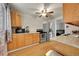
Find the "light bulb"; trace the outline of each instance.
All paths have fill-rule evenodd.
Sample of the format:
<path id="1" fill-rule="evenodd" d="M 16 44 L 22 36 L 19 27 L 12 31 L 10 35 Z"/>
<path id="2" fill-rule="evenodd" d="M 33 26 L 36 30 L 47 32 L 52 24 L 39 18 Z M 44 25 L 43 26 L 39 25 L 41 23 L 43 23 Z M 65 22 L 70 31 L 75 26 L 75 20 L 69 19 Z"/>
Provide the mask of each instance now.
<path id="1" fill-rule="evenodd" d="M 42 13 L 42 16 L 46 16 L 46 13 Z"/>

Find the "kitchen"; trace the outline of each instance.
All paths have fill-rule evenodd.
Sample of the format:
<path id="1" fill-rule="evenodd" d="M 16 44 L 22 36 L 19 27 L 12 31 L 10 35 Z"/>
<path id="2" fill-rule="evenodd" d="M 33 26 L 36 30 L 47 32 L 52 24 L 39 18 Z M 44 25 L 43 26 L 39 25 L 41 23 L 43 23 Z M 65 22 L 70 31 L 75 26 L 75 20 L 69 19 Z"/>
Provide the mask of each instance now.
<path id="1" fill-rule="evenodd" d="M 25 12 L 24 15 L 22 15 L 24 18 L 22 18 L 24 21 L 23 21 L 22 25 L 24 29 L 26 27 L 26 25 L 28 25 L 29 24 L 30 26 L 29 26 L 29 29 L 31 26 L 30 33 L 36 33 L 36 28 L 38 29 L 42 29 L 43 28 L 43 24 L 46 24 L 47 22 L 50 22 L 50 24 L 52 23 L 52 25 L 49 27 L 52 28 L 53 31 L 53 36 L 51 36 L 51 38 L 54 37 L 58 36 L 58 35 L 64 34 L 64 33 L 67 33 L 67 34 L 72 34 L 72 33 L 68 33 L 66 32 L 67 31 L 67 29 L 66 30 L 64 26 L 67 24 L 64 24 L 64 21 L 63 21 L 63 9 L 62 9 L 62 4 L 58 4 L 60 6 L 56 8 L 56 9 L 54 9 L 54 15 L 53 15 L 53 18 L 51 17 L 50 18 L 49 17 L 48 18 L 46 17 L 46 18 L 42 18 L 41 16 L 40 18 L 36 17 L 34 13 L 33 16 L 32 16 L 31 15 L 29 16 L 29 13 L 27 13 L 28 15 L 25 15 Z M 77 45 L 74 45 L 74 44 L 76 44 L 76 43 L 74 43 L 74 39 L 76 39 L 75 37 L 74 39 L 71 41 L 71 39 L 68 38 L 69 39 L 68 41 L 65 39 L 65 41 L 61 39 L 64 38 L 63 36 L 59 36 L 59 37 L 61 37 L 61 38 L 59 38 L 59 40 L 56 41 L 63 42 L 69 45 L 69 43 L 68 42 L 72 43 L 70 45 L 73 45 L 73 46 L 78 46 L 78 44 Z M 67 55 L 76 55 L 77 54 L 78 55 L 78 52 L 77 53 L 76 52 L 74 53 L 74 48 L 71 47 L 71 48 L 68 48 L 69 50 L 71 50 L 71 49 L 73 50 L 73 53 L 71 54 L 72 51 L 70 51 L 70 53 L 67 52 Z M 61 45 L 62 47 L 60 49 L 58 48 L 63 54 L 66 55 L 66 54 L 64 54 L 64 52 L 66 53 L 65 51 L 69 51 L 67 49 L 63 52 L 61 50 L 65 48 L 63 48 L 63 45 Z M 13 54 L 16 54 L 17 55 L 16 53 L 20 53 L 18 51 L 8 55 L 13 55 Z M 51 49 L 48 45 L 50 45 L 48 44 L 48 45 L 46 45 L 46 46 L 48 49 Z M 37 22 L 39 22 L 39 24 L 41 24 L 41 25 L 37 26 L 38 24 Z M 27 18 L 29 22 L 26 21 Z M 35 19 L 32 18 L 32 17 L 35 17 Z M 33 53 L 35 50 L 32 50 Z M 31 18 L 31 22 L 29 18 Z M 50 19 L 52 19 L 52 22 L 51 21 Z M 77 38 L 77 41 L 78 41 L 78 38 Z M 27 55 L 27 53 L 24 54 Z M 38 19 L 39 21 L 37 21 Z M 45 22 L 43 22 L 44 20 Z M 32 24 L 34 22 L 34 24 Z M 32 37 L 31 39 L 33 39 Z M 40 50 L 37 48 L 38 50 Z M 64 19 L 65 19 L 65 16 Z M 42 20 L 39 19 L 42 19 Z M 34 25 L 34 28 L 33 25 Z M 46 26 L 48 28 L 49 26 L 48 27 Z M 40 28 L 37 27 L 40 27 Z M 76 28 L 73 28 L 76 29 Z M 60 46 L 57 46 L 60 47 Z M 19 50 L 22 51 L 22 50 Z M 27 51 L 27 50 L 24 50 Z M 32 9 L 30 8 L 30 9 Z M 34 21 L 34 20 L 36 20 Z M 45 20 L 47 20 L 45 21 Z M 40 22 L 40 21 L 42 21 Z M 46 21 L 48 21 L 46 22 Z M 52 26 L 54 26 L 52 27 Z M 70 28 L 70 26 L 69 27 Z M 72 42 L 73 41 L 73 43 Z M 30 50 L 30 49 L 28 48 Z M 45 50 L 45 51 L 47 51 Z M 76 51 L 78 51 L 76 50 Z M 28 53 L 30 53 L 28 52 Z M 44 53 L 42 52 L 42 53 Z M 57 5 L 57 4 L 56 4 Z M 58 9 L 57 9 L 58 8 Z M 28 12 L 28 11 L 27 11 Z M 33 11 L 32 11 L 33 12 Z M 30 12 L 31 13 L 31 12 Z M 48 19 L 49 19 L 49 20 Z M 53 20 L 54 19 L 54 20 Z M 37 22 L 36 21 L 37 21 Z M 36 24 L 37 24 L 37 25 Z M 32 25 L 32 26 L 31 25 Z M 36 27 L 35 26 L 36 26 Z M 45 28 L 44 28 L 45 29 Z M 48 31 L 48 30 L 47 30 Z M 42 32 L 42 31 L 41 31 Z M 40 36 L 40 35 L 39 35 Z M 71 37 L 71 36 L 70 36 Z M 72 37 L 73 38 L 73 37 Z M 57 38 L 56 38 L 57 39 Z M 40 39 L 39 39 L 40 40 Z M 50 39 L 51 40 L 51 39 Z M 36 41 L 36 40 L 35 40 Z M 67 41 L 67 42 L 66 41 Z M 74 44 L 73 43 L 74 43 Z M 53 45 L 53 44 L 52 44 Z M 60 44 L 59 45 L 60 45 Z M 56 45 L 55 45 L 56 46 Z M 57 48 L 57 47 L 56 47 Z M 46 53 L 46 52 L 45 53 Z"/>
<path id="2" fill-rule="evenodd" d="M 8 3 L 7 4 L 3 4 L 4 7 L 7 7 L 7 9 L 6 8 L 4 8 L 4 12 L 6 10 L 7 12 L 5 12 L 5 15 L 6 17 L 5 17 L 5 20 L 4 21 L 2 20 L 3 22 L 0 24 L 1 26 L 5 28 L 2 28 L 2 30 L 4 30 L 4 32 L 1 31 L 2 33 L 1 36 L 3 35 L 4 37 L 1 37 L 2 40 L 4 38 L 4 41 L 3 42 L 5 46 L 3 49 L 4 49 L 3 51 L 4 51 L 4 54 L 6 54 L 6 55 L 19 55 L 20 56 L 20 55 L 45 55 L 47 52 L 48 51 L 52 49 L 52 50 L 55 50 L 56 52 L 58 52 L 64 55 L 79 55 L 79 52 L 78 51 L 79 51 L 78 46 L 79 45 L 78 41 L 79 42 L 78 33 L 79 33 L 79 27 L 78 27 L 78 23 L 76 23 L 77 22 L 77 20 L 74 20 L 74 22 L 72 22 L 70 21 L 71 19 L 69 20 L 68 18 L 71 18 L 71 16 L 74 16 L 74 19 L 75 17 L 78 18 L 75 15 L 73 15 L 74 14 L 74 12 L 72 12 L 73 14 L 71 14 L 71 12 L 70 13 L 67 11 L 70 8 L 71 11 L 71 8 L 72 8 L 72 10 L 74 10 L 74 5 L 78 6 L 77 4 L 62 4 L 62 3 L 59 3 L 57 4 L 57 3 L 29 3 L 29 4 L 25 3 L 22 4 L 22 3 L 19 3 L 19 4 L 18 3 L 10 3 L 10 4 Z M 71 15 L 70 17 L 69 16 L 67 17 L 67 14 L 69 15 L 69 14 Z M 65 47 L 67 47 L 67 49 L 62 48 L 65 46 Z M 70 5 L 72 6 L 71 8 L 70 7 L 68 8 L 68 6 L 70 6 Z M 6 26 L 2 26 L 2 23 Z M 62 49 L 64 49 L 64 53 Z M 72 51 L 74 52 L 71 54 Z M 64 44 L 67 44 L 67 45 L 64 45 Z M 66 8 L 65 6 L 67 6 Z M 77 8 L 76 10 L 78 10 Z M 68 20 L 66 20 L 67 18 Z M 4 34 L 6 34 L 5 36 Z M 71 37 L 72 39 L 70 39 Z M 67 51 L 66 53 L 65 51 Z M 69 53 L 68 51 L 70 51 Z M 1 48 L 3 45 L 2 45 Z M 52 6 L 54 6 L 52 7 Z M 65 9 L 63 10 L 63 9 Z M 40 10 L 42 10 L 40 11 Z M 63 17 L 63 16 L 65 16 Z M 59 42 L 61 42 L 59 43 Z M 63 44 L 63 43 L 65 43 Z M 8 48 L 6 49 L 6 48 Z M 34 53 L 34 52 L 36 52 Z M 5 6 L 4 5 L 5 5 Z M 73 7 L 73 8 L 72 7 Z M 43 9 L 42 9 L 43 8 Z M 48 8 L 48 9 L 47 9 Z M 67 13 L 68 12 L 68 13 Z M 67 14 L 66 14 L 67 13 Z M 7 16 L 6 16 L 7 15 Z M 64 20 L 63 20 L 64 19 Z M 65 21 L 65 22 L 64 22 Z M 4 24 L 5 23 L 5 24 Z M 73 24 L 72 24 L 73 23 Z M 76 25 L 77 25 L 77 26 Z M 76 34 L 77 34 L 77 35 Z M 55 41 L 54 40 L 55 40 Z M 51 42 L 50 42 L 51 41 Z M 4 49 L 5 48 L 5 49 Z M 75 49 L 75 50 L 74 50 Z M 57 50 L 57 51 L 56 51 Z M 71 51 L 70 51 L 71 50 Z M 37 52 L 37 53 L 36 53 Z"/>
<path id="3" fill-rule="evenodd" d="M 11 8 L 11 21 L 12 35 L 12 40 L 11 38 L 7 46 L 8 47 L 8 51 L 11 52 L 26 46 L 26 47 L 29 46 L 33 44 L 37 44 L 47 41 L 49 41 L 50 38 L 57 36 L 56 32 L 56 27 L 54 26 L 60 27 L 62 28 L 58 28 L 57 30 L 60 30 L 62 33 L 63 35 L 64 31 L 63 33 L 64 27 L 65 26 L 61 26 L 62 25 L 60 24 L 64 25 L 62 13 L 62 9 L 60 8 L 62 8 L 62 4 L 48 4 L 50 3 L 45 4 L 46 9 L 47 8 L 50 6 L 51 8 L 52 5 L 56 5 L 57 7 L 53 7 L 55 8 L 54 11 L 55 12 L 53 18 L 54 19 L 56 19 L 56 21 L 52 20 L 52 16 L 48 17 L 38 17 L 40 16 L 33 13 L 42 7 L 41 6 L 45 5 L 42 3 L 38 4 L 34 4 L 30 3 L 31 4 L 9 4 Z M 55 22 L 58 22 L 56 25 Z M 52 33 L 52 29 L 53 31 L 53 36 Z M 56 12 L 57 10 L 57 14 Z M 52 26 L 53 24 L 53 28 Z M 61 25 L 59 26 L 57 25 Z M 57 9 L 58 8 L 58 11 Z M 60 15 L 57 15 L 58 14 Z"/>

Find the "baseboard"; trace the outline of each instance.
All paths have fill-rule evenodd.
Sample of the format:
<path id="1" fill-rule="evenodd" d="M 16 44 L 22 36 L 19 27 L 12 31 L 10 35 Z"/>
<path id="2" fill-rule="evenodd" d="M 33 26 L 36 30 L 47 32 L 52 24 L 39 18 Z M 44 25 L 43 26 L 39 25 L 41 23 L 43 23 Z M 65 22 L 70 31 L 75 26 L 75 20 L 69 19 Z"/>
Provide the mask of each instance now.
<path id="1" fill-rule="evenodd" d="M 28 46 L 23 46 L 25 47 L 18 48 L 14 50 L 8 51 L 8 53 L 14 52 L 20 50 L 25 49 L 23 48 L 27 48 L 38 44 L 40 43 L 36 43 Z"/>

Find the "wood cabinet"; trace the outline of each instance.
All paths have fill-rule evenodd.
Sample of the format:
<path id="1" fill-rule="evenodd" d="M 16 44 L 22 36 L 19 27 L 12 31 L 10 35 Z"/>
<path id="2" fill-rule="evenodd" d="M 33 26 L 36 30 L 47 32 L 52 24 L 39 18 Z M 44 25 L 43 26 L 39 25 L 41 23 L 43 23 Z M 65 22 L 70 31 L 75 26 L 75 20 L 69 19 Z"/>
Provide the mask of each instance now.
<path id="1" fill-rule="evenodd" d="M 8 42 L 7 47 L 8 52 L 9 50 L 13 50 L 17 48 L 17 41 L 15 37 L 16 36 L 13 36 L 12 41 Z"/>
<path id="2" fill-rule="evenodd" d="M 8 51 L 12 50 L 26 46 L 27 46 L 31 45 L 35 43 L 39 43 L 40 39 L 40 34 L 38 33 L 29 33 L 27 34 L 13 34 L 12 41 L 7 44 L 8 50 Z"/>
<path id="3" fill-rule="evenodd" d="M 12 27 L 21 27 L 21 16 L 19 12 L 17 10 L 13 9 L 11 11 L 11 19 Z"/>
<path id="4" fill-rule="evenodd" d="M 33 43 L 36 43 L 40 41 L 40 34 L 39 33 L 36 33 L 32 34 L 32 37 Z"/>
<path id="5" fill-rule="evenodd" d="M 40 39 L 40 34 L 38 33 L 31 33 L 29 34 L 25 34 L 25 46 L 30 45 L 35 43 L 39 43 Z"/>
<path id="6" fill-rule="evenodd" d="M 17 40 L 16 44 L 17 42 L 17 48 L 23 47 L 24 45 L 24 34 L 17 34 L 15 39 Z"/>
<path id="7" fill-rule="evenodd" d="M 24 41 L 25 46 L 30 45 L 33 43 L 32 36 L 32 34 L 25 34 L 24 37 L 25 35 L 25 41 L 24 39 L 25 43 Z"/>
<path id="8" fill-rule="evenodd" d="M 79 26 L 79 4 L 77 3 L 64 3 L 63 6 L 64 19 L 65 23 L 68 23 L 74 25 Z"/>
<path id="9" fill-rule="evenodd" d="M 8 43 L 7 48 L 8 46 L 8 50 L 13 50 L 24 46 L 24 34 L 13 34 L 12 41 Z"/>

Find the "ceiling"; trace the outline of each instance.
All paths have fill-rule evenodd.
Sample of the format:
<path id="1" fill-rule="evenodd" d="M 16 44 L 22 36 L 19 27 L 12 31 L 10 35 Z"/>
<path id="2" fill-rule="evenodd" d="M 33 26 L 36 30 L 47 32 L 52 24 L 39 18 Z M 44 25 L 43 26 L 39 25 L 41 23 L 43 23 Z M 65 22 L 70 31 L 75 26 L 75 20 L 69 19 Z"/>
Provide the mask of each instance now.
<path id="1" fill-rule="evenodd" d="M 39 11 L 45 6 L 45 8 L 47 8 L 51 10 L 55 9 L 59 7 L 62 7 L 62 4 L 60 3 L 10 3 L 11 6 L 14 7 L 22 13 L 25 14 L 34 14 L 34 12 Z"/>

